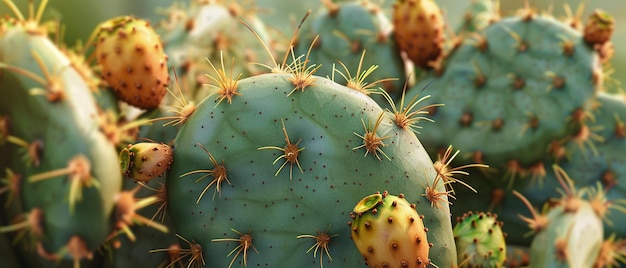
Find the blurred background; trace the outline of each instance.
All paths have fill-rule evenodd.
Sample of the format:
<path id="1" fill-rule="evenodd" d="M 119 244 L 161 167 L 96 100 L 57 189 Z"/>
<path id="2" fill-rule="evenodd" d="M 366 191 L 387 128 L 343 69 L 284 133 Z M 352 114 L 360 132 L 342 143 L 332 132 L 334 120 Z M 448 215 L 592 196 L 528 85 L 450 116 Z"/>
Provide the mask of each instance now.
<path id="1" fill-rule="evenodd" d="M 65 27 L 65 33 L 63 39 L 67 44 L 72 45 L 78 40 L 86 40 L 98 23 L 115 16 L 126 15 L 132 15 L 144 18 L 156 23 L 165 19 L 165 9 L 175 3 L 182 3 L 188 6 L 191 0 L 176 1 L 172 0 L 109 0 L 105 1 L 93 0 L 72 1 L 68 0 L 49 0 L 47 11 L 44 15 L 44 19 L 58 18 Z M 620 89 L 622 84 L 626 84 L 626 51 L 619 49 L 626 46 L 626 28 L 618 27 L 626 22 L 626 1 L 622 0 L 528 0 L 531 7 L 543 11 L 550 10 L 553 15 L 560 18 L 568 16 L 564 8 L 567 4 L 574 14 L 580 4 L 586 5 L 581 18 L 585 19 L 596 8 L 603 9 L 612 14 L 616 21 L 616 28 L 612 40 L 615 47 L 615 55 L 612 61 L 615 72 L 612 77 L 617 80 L 618 84 L 612 85 L 613 89 Z M 275 28 L 289 37 L 300 19 L 308 9 L 315 11 L 321 7 L 321 0 L 239 0 L 235 2 L 242 3 L 247 8 L 256 6 L 257 12 L 266 24 Z M 452 27 L 458 25 L 465 11 L 471 0 L 437 0 L 438 5 L 446 12 L 447 20 Z M 501 15 L 505 16 L 524 6 L 525 0 L 500 0 Z M 390 18 L 393 0 L 369 0 L 382 6 Z M 13 0 L 20 10 L 27 10 L 29 0 Z M 0 7 L 0 14 L 6 14 L 11 11 L 3 3 Z M 338 2 L 347 0 L 334 0 Z"/>

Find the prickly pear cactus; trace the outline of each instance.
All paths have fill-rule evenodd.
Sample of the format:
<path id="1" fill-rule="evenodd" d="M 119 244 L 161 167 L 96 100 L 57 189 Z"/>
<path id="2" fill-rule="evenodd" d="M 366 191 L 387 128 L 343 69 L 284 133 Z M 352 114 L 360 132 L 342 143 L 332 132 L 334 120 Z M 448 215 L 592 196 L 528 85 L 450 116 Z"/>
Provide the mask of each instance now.
<path id="1" fill-rule="evenodd" d="M 387 267 L 391 266 L 408 267 L 426 267 L 430 264 L 428 259 L 429 247 L 426 234 L 427 230 L 424 226 L 420 217 L 413 204 L 409 204 L 404 198 L 403 194 L 396 196 L 384 192 L 370 195 L 364 198 L 356 204 L 352 214 L 353 220 L 350 224 L 351 230 L 351 237 L 369 267 Z"/>
<path id="2" fill-rule="evenodd" d="M 602 211 L 605 233 L 609 235 L 614 233 L 619 237 L 626 235 L 626 231 L 623 225 L 615 223 L 626 220 L 624 210 L 624 164 L 626 160 L 622 152 L 626 149 L 626 131 L 623 118 L 626 118 L 626 102 L 622 96 L 599 92 L 595 98 L 591 115 L 595 120 L 580 128 L 579 135 L 559 141 L 559 151 L 563 156 L 558 165 L 568 174 L 575 174 L 572 178 L 578 187 L 595 187 L 601 186 L 602 198 L 592 199 L 597 211 Z M 508 182 L 504 181 L 498 176 L 486 176 L 477 172 L 472 172 L 471 176 L 464 181 L 479 189 L 478 193 L 470 192 L 463 188 L 455 189 L 456 196 L 461 199 L 473 198 L 476 202 L 456 202 L 452 209 L 453 215 L 464 211 L 482 209 L 497 213 L 500 220 L 504 222 L 503 230 L 508 234 L 507 242 L 518 245 L 530 245 L 531 237 L 526 235 L 527 225 L 518 218 L 519 211 L 523 209 L 525 205 L 513 194 L 513 190 L 520 192 L 534 206 L 540 208 L 551 200 L 560 196 L 557 190 L 561 187 L 553 170 L 543 168 L 552 165 L 553 161 L 546 160 L 539 165 L 545 172 L 540 176 L 531 177 L 528 183 L 516 184 L 514 189 L 507 189 Z"/>
<path id="3" fill-rule="evenodd" d="M 398 96 L 406 83 L 405 64 L 392 34 L 393 26 L 381 8 L 370 1 L 351 1 L 335 3 L 330 0 L 324 0 L 324 7 L 314 14 L 310 21 L 305 21 L 303 28 L 300 32 L 295 50 L 296 55 L 304 55 L 311 48 L 310 61 L 320 65 L 316 75 L 333 78 L 336 82 L 361 91 L 368 94 L 380 87 L 394 96 Z M 371 95 L 381 106 L 386 107 L 386 101 L 381 95 Z"/>
<path id="4" fill-rule="evenodd" d="M 223 55 L 226 62 L 236 62 L 238 65 L 232 65 L 232 73 L 236 75 L 240 73 L 244 75 L 257 74 L 268 70 L 258 65 L 246 63 L 255 62 L 262 65 L 270 63 L 268 54 L 259 45 L 259 39 L 273 49 L 270 33 L 268 28 L 255 13 L 256 7 L 247 2 L 210 0 L 189 0 L 187 5 L 178 3 L 167 8 L 166 17 L 157 28 L 158 32 L 163 38 L 165 49 L 171 63 L 180 77 L 180 81 L 188 99 L 201 99 L 208 94 L 209 89 L 202 85 L 212 83 L 206 74 L 215 75 L 215 71 L 209 62 L 218 63 Z M 256 34 L 251 33 L 243 23 L 247 24 Z"/>
<path id="5" fill-rule="evenodd" d="M 430 263 L 445 265 L 457 262 L 444 180 L 436 172 L 430 159 L 410 127 L 402 128 L 395 123 L 393 113 L 384 110 L 364 94 L 313 74 L 314 66 L 307 66 L 307 58 L 296 57 L 294 62 L 285 67 L 286 73 L 259 75 L 239 80 L 225 75 L 216 86 L 215 96 L 199 105 L 193 113 L 184 120 L 174 143 L 174 160 L 167 174 L 169 211 L 178 232 L 190 245 L 189 249 L 195 252 L 192 262 L 197 263 L 206 260 L 217 266 L 298 266 L 356 267 L 364 265 L 363 258 L 350 238 L 349 215 L 357 202 L 378 189 L 387 189 L 393 193 L 406 192 L 405 197 L 424 217 L 424 226 L 429 229 Z"/>
<path id="6" fill-rule="evenodd" d="M 490 24 L 498 20 L 499 18 L 499 1 L 487 0 L 472 0 L 470 5 L 466 10 L 461 23 L 456 29 L 456 33 L 460 35 L 473 33 L 482 31 L 485 28 Z"/>
<path id="7" fill-rule="evenodd" d="M 2 71 L 0 75 L 0 86 L 3 96 L 0 100 L 0 117 L 3 125 L 0 137 L 0 147 L 10 155 L 23 157 L 0 164 L 6 184 L 13 185 L 17 180 L 18 187 L 11 187 L 5 205 L 9 209 L 5 212 L 10 221 L 0 228 L 0 232 L 17 231 L 21 243 L 30 252 L 36 252 L 46 260 L 74 260 L 77 264 L 82 259 L 89 259 L 114 229 L 112 219 L 116 195 L 120 192 L 122 179 L 114 145 L 99 130 L 97 121 L 100 115 L 88 84 L 72 66 L 69 60 L 48 37 L 48 32 L 39 23 L 40 15 L 31 14 L 26 21 L 16 8 L 16 18 L 3 18 L 0 22 L 0 59 Z"/>
<path id="8" fill-rule="evenodd" d="M 562 151 L 565 157 L 558 165 L 568 174 L 575 174 L 571 178 L 578 187 L 596 187 L 601 186 L 601 190 L 603 199 L 593 199 L 596 210 L 603 211 L 604 227 L 607 235 L 614 233 L 620 237 L 626 235 L 626 230 L 623 225 L 615 223 L 626 220 L 626 214 L 623 209 L 624 201 L 625 186 L 623 182 L 625 156 L 621 153 L 626 147 L 625 141 L 626 133 L 623 118 L 626 118 L 626 103 L 622 97 L 599 92 L 596 98 L 592 115 L 595 120 L 583 129 L 584 135 L 579 139 L 572 139 L 563 142 Z M 551 198 L 559 198 L 559 193 L 554 190 L 560 188 L 554 172 L 549 169 L 544 178 L 526 186 L 516 188 L 519 192 L 527 198 L 532 205 L 540 207 Z M 496 206 L 500 218 L 506 222 L 504 229 L 508 228 L 509 238 L 513 241 L 520 241 L 523 234 L 524 227 L 521 223 L 512 220 L 522 204 L 513 197 L 509 195 Z M 612 204 L 606 209 L 601 207 L 607 204 Z"/>
<path id="9" fill-rule="evenodd" d="M 95 56 L 101 68 L 101 76 L 111 87 L 118 98 L 134 106 L 144 109 L 152 109 L 158 107 L 166 92 L 166 88 L 169 82 L 169 73 L 166 55 L 159 36 L 146 20 L 124 16 L 110 19 L 100 24 L 95 31 Z"/>
<path id="10" fill-rule="evenodd" d="M 581 33 L 551 17 L 535 14 L 528 10 L 524 15 L 508 17 L 490 25 L 481 33 L 465 39 L 446 59 L 440 72 L 434 71 L 409 90 L 408 97 L 424 94 L 433 95 L 424 103 L 444 103 L 446 106 L 431 108 L 429 117 L 438 123 L 421 131 L 420 137 L 431 154 L 451 144 L 464 153 L 464 157 L 459 157 L 460 162 L 488 163 L 490 167 L 502 172 L 501 177 L 512 181 L 516 176 L 525 174 L 540 175 L 546 170 L 532 168 L 539 166 L 548 154 L 553 159 L 561 157 L 554 146 L 563 140 L 574 138 L 587 120 L 587 115 L 591 108 L 592 98 L 600 87 L 602 71 L 596 52 L 585 43 Z M 428 89 L 421 91 L 428 84 Z"/>
<path id="11" fill-rule="evenodd" d="M 497 216 L 490 213 L 479 212 L 475 213 L 469 212 L 458 219 L 453 231 L 457 248 L 458 260 L 464 264 L 459 267 L 503 267 L 506 259 L 507 253 L 506 243 L 504 234 L 501 228 L 502 222 L 497 220 Z"/>

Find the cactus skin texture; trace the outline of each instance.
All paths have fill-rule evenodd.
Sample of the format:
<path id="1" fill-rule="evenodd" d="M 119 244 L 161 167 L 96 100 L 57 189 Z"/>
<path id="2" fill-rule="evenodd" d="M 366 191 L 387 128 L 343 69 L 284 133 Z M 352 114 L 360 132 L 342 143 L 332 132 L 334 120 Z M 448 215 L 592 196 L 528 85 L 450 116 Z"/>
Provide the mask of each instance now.
<path id="1" fill-rule="evenodd" d="M 542 162 L 547 152 L 551 155 L 550 144 L 574 137 L 587 120 L 585 115 L 591 108 L 592 100 L 600 86 L 601 72 L 597 54 L 584 41 L 580 33 L 551 17 L 540 15 L 508 17 L 490 25 L 481 33 L 465 39 L 445 60 L 441 72 L 432 72 L 409 90 L 407 99 L 423 93 L 433 96 L 425 102 L 442 103 L 446 105 L 430 111 L 430 118 L 438 123 L 421 130 L 420 138 L 429 153 L 435 153 L 451 144 L 466 155 L 457 159 L 462 162 L 487 163 L 496 170 L 502 171 L 501 177 L 512 179 L 526 172 L 520 171 Z M 422 89 L 429 83 L 424 93 Z"/>
<path id="2" fill-rule="evenodd" d="M 352 230 L 351 235 L 352 239 L 370 267 L 425 267 L 429 265 L 428 257 L 429 247 L 426 234 L 426 230 L 414 205 L 410 204 L 405 200 L 403 195 L 395 196 L 385 192 L 367 196 L 357 203 L 352 214 L 353 220 L 350 224 Z"/>
<path id="3" fill-rule="evenodd" d="M 443 53 L 444 42 L 445 40 L 444 32 L 445 24 L 442 12 L 437 4 L 434 0 L 397 0 L 393 6 L 393 14 L 394 36 L 397 43 L 401 50 L 407 53 L 408 58 L 417 66 L 426 69 L 430 69 L 432 62 L 436 61 Z"/>
<path id="4" fill-rule="evenodd" d="M 20 262 L 17 257 L 12 246 L 8 236 L 4 234 L 0 234 L 0 266 L 3 267 L 21 267 Z"/>
<path id="5" fill-rule="evenodd" d="M 163 177 L 158 177 L 146 182 L 147 187 L 139 187 L 135 181 L 131 180 L 125 180 L 123 188 L 127 191 L 135 191 L 134 197 L 142 199 L 156 199 L 156 205 L 145 208 L 138 212 L 140 215 L 154 222 L 158 222 L 168 227 L 171 231 L 167 233 L 164 233 L 152 228 L 147 228 L 135 225 L 130 227 L 136 238 L 134 242 L 126 236 L 120 236 L 113 239 L 109 243 L 107 250 L 103 252 L 102 260 L 99 267 L 103 268 L 142 267 L 165 267 L 169 262 L 169 252 L 151 252 L 152 250 L 171 247 L 169 246 L 178 244 L 171 221 L 166 212 L 166 190 L 164 186 L 165 181 Z"/>
<path id="6" fill-rule="evenodd" d="M 507 251 L 504 234 L 501 228 L 502 222 L 497 221 L 497 216 L 490 213 L 479 212 L 475 213 L 469 212 L 458 219 L 453 231 L 457 248 L 458 259 L 462 264 L 466 259 L 470 259 L 459 267 L 504 267 Z"/>
<path id="7" fill-rule="evenodd" d="M 461 23 L 456 30 L 456 34 L 461 35 L 465 35 L 481 31 L 489 25 L 499 19 L 499 4 L 491 0 L 472 0 L 464 15 Z"/>
<path id="8" fill-rule="evenodd" d="M 102 244 L 113 229 L 111 218 L 115 203 L 114 198 L 121 188 L 122 177 L 115 148 L 97 128 L 98 110 L 88 85 L 71 65 L 69 61 L 47 36 L 47 32 L 38 26 L 38 20 L 21 21 L 6 17 L 0 23 L 0 60 L 3 68 L 0 78 L 0 86 L 3 96 L 0 100 L 0 115 L 9 122 L 3 133 L 2 150 L 13 156 L 25 156 L 1 164 L 0 168 L 7 173 L 7 178 L 21 178 L 19 192 L 10 191 L 11 198 L 6 201 L 7 211 L 6 216 L 11 220 L 26 220 L 19 215 L 29 215 L 31 224 L 21 229 L 13 229 L 19 232 L 26 231 L 20 241 L 20 245 L 30 245 L 27 249 L 33 252 L 38 248 L 39 255 L 50 260 L 78 260 L 92 257 L 94 251 Z M 6 222 L 0 230 L 6 232 L 17 226 Z"/>
<path id="9" fill-rule="evenodd" d="M 446 194 L 439 195 L 435 207 L 423 194 L 427 186 L 441 193 L 445 192 L 443 183 L 434 184 L 436 172 L 430 159 L 413 132 L 396 126 L 391 113 L 384 110 L 364 94 L 321 77 L 308 75 L 298 72 L 287 74 L 263 74 L 236 81 L 236 93 L 230 102 L 218 96 L 217 104 L 207 101 L 203 102 L 181 127 L 174 143 L 174 160 L 167 174 L 168 201 L 170 214 L 180 235 L 202 246 L 204 259 L 218 266 L 245 264 L 251 268 L 258 265 L 300 267 L 322 264 L 327 267 L 356 267 L 364 265 L 362 257 L 350 239 L 349 214 L 357 202 L 378 189 L 387 189 L 391 192 L 411 191 L 412 195 L 405 195 L 406 200 L 415 204 L 424 218 L 424 225 L 429 228 L 428 241 L 434 245 L 430 250 L 430 262 L 444 265 L 457 261 Z M 327 252 L 314 252 L 323 256 L 322 262 L 306 250 L 316 243 L 320 249 L 328 248 Z M 297 237 L 329 237 L 329 243 Z"/>
<path id="10" fill-rule="evenodd" d="M 148 22 L 142 19 L 125 16 L 110 19 L 100 24 L 96 30 L 95 51 L 96 58 L 102 70 L 101 76 L 109 85 L 119 99 L 139 108 L 146 109 L 152 109 L 158 107 L 166 92 L 166 88 L 169 82 L 169 72 L 167 62 L 168 58 L 163 49 L 160 38 Z"/>
<path id="11" fill-rule="evenodd" d="M 379 86 L 393 96 L 399 95 L 406 83 L 405 65 L 393 36 L 391 23 L 381 8 L 370 1 L 352 1 L 337 3 L 328 0 L 323 2 L 325 7 L 318 11 L 310 21 L 306 21 L 298 37 L 298 42 L 295 48 L 296 55 L 305 54 L 315 39 L 310 56 L 311 61 L 321 66 L 315 74 L 324 77 L 333 77 L 337 83 L 368 93 Z M 387 103 L 382 96 L 370 94 L 381 106 L 386 107 Z M 364 84 L 368 88 L 360 88 Z"/>

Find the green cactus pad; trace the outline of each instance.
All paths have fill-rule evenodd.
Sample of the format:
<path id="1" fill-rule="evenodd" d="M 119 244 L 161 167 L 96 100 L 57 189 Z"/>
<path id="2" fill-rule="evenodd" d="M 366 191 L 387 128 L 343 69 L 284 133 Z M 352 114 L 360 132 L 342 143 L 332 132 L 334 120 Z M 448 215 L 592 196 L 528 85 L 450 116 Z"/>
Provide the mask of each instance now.
<path id="1" fill-rule="evenodd" d="M 508 17 L 490 25 L 480 34 L 466 38 L 446 59 L 440 70 L 435 70 L 410 89 L 407 98 L 422 94 L 431 94 L 427 102 L 445 104 L 430 111 L 430 117 L 437 123 L 422 130 L 420 137 L 430 154 L 435 153 L 451 144 L 465 154 L 457 159 L 465 163 L 476 162 L 487 163 L 491 167 L 513 177 L 520 174 L 518 167 L 526 168 L 545 159 L 551 142 L 558 141 L 574 135 L 586 120 L 585 113 L 591 109 L 591 100 L 599 87 L 601 70 L 596 53 L 586 45 L 580 33 L 551 17 L 537 15 L 528 17 Z M 422 91 L 427 83 L 429 87 Z"/>
<path id="2" fill-rule="evenodd" d="M 49 254 L 48 258 L 67 259 L 86 257 L 103 243 L 106 237 L 113 229 L 111 221 L 115 195 L 119 192 L 121 185 L 121 175 L 114 146 L 98 129 L 99 113 L 88 84 L 72 66 L 69 60 L 47 37 L 45 32 L 32 29 L 33 24 L 6 19 L 1 21 L 0 44 L 0 61 L 3 65 L 0 80 L 3 96 L 0 100 L 0 114 L 10 120 L 9 134 L 13 139 L 13 144 L 5 143 L 5 150 L 22 161 L 11 161 L 11 166 L 0 165 L 1 170 L 8 168 L 23 179 L 17 205 L 6 216 L 12 218 L 36 210 L 43 211 L 41 226 L 30 226 L 43 229 L 42 237 L 35 237 L 35 242 L 40 242 L 40 250 Z M 73 241 L 80 251 L 77 256 L 71 256 L 62 250 Z"/>
<path id="3" fill-rule="evenodd" d="M 354 83 L 360 78 L 364 84 L 370 84 L 382 79 L 387 80 L 369 89 L 364 89 L 365 92 L 373 91 L 378 87 L 382 88 L 393 96 L 399 96 L 403 89 L 406 81 L 405 66 L 395 41 L 391 35 L 392 25 L 381 8 L 369 1 L 351 1 L 336 3 L 329 1 L 323 1 L 327 6 L 319 10 L 310 21 L 306 21 L 298 37 L 298 42 L 295 48 L 296 55 L 305 54 L 313 43 L 309 59 L 313 62 L 321 66 L 315 74 L 325 77 L 334 77 L 334 81 L 343 85 L 350 84 L 347 80 L 352 78 Z M 370 94 L 382 107 L 387 107 L 388 103 L 382 96 Z"/>
<path id="4" fill-rule="evenodd" d="M 324 253 L 323 266 L 328 267 L 355 267 L 364 265 L 361 255 L 350 240 L 349 214 L 360 200 L 378 189 L 407 193 L 405 198 L 416 205 L 424 219 L 424 225 L 429 228 L 430 258 L 433 263 L 445 265 L 457 262 L 446 195 L 437 196 L 435 207 L 424 195 L 426 187 L 445 193 L 443 183 L 434 184 L 436 173 L 431 160 L 412 131 L 397 127 L 393 121 L 393 114 L 385 111 L 366 95 L 321 77 L 311 76 L 302 80 L 304 73 L 290 74 L 264 74 L 236 81 L 236 93 L 229 102 L 218 95 L 214 102 L 204 101 L 181 127 L 174 143 L 174 161 L 167 174 L 168 199 L 171 216 L 180 235 L 201 245 L 204 259 L 224 268 L 232 261 L 236 264 L 247 262 L 247 266 L 303 266 L 320 265 L 319 259 L 307 251 L 314 243 L 296 237 L 330 237 L 328 253 L 332 260 Z M 297 150 L 289 150 L 286 144 L 297 145 Z M 300 152 L 295 160 L 290 158 L 295 151 Z M 294 84 L 308 86 L 295 89 Z"/>
<path id="5" fill-rule="evenodd" d="M 534 236 L 530 249 L 530 267 L 592 267 L 599 253 L 603 240 L 603 231 L 602 222 L 588 202 L 581 202 L 580 206 L 576 212 L 566 212 L 563 205 L 550 210 L 547 215 L 549 223 L 547 228 L 541 231 Z"/>

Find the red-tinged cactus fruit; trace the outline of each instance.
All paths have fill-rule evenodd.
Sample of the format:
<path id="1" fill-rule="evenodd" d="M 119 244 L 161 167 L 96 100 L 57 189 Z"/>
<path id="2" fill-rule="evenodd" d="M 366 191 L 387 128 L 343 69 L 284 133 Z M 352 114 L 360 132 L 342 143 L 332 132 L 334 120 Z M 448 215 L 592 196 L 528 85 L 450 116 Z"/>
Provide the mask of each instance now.
<path id="1" fill-rule="evenodd" d="M 148 181 L 163 174 L 170 165 L 173 159 L 172 148 L 166 144 L 151 142 L 141 142 L 134 144 L 130 144 L 120 152 L 120 164 L 124 175 L 138 181 Z"/>
<path id="2" fill-rule="evenodd" d="M 384 192 L 367 196 L 357 203 L 352 214 L 353 220 L 350 224 L 352 229 L 351 234 L 352 239 L 370 267 L 427 267 L 430 263 L 428 258 L 429 252 L 429 246 L 425 229 L 421 217 L 415 209 L 415 205 L 412 205 L 404 199 L 404 195 L 395 196 Z"/>
<path id="3" fill-rule="evenodd" d="M 614 30 L 615 24 L 614 18 L 610 14 L 605 11 L 597 9 L 590 15 L 586 24 L 583 30 L 584 39 L 588 44 L 593 45 L 599 44 L 601 45 L 605 43 L 611 39 Z"/>
<path id="4" fill-rule="evenodd" d="M 118 98 L 134 106 L 144 109 L 152 109 L 158 107 L 166 92 L 166 87 L 169 82 L 169 71 L 167 65 L 167 56 L 164 52 L 160 38 L 147 21 L 131 17 L 125 16 L 111 19 L 104 22 L 96 29 L 95 54 L 101 69 L 103 79 L 109 84 Z"/>
<path id="5" fill-rule="evenodd" d="M 393 6 L 393 17 L 394 33 L 396 41 L 401 50 L 405 52 L 410 60 L 416 65 L 423 68 L 427 68 L 431 67 L 431 62 L 435 62 L 443 53 L 444 40 L 445 38 L 444 34 L 445 22 L 441 11 L 438 5 L 432 0 L 398 0 Z"/>

